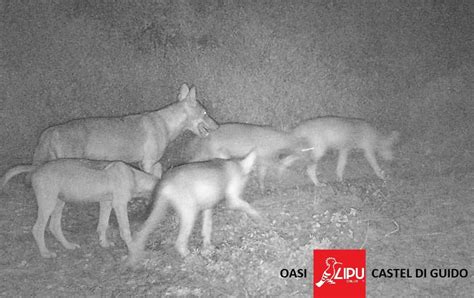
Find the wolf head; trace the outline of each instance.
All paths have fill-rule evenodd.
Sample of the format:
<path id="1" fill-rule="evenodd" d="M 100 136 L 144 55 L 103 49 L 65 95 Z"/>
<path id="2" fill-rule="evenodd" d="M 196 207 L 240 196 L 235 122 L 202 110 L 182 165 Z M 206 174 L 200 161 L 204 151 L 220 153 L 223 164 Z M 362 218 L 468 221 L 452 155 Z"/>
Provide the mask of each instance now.
<path id="1" fill-rule="evenodd" d="M 183 84 L 181 87 L 180 92 L 178 96 L 178 100 L 184 104 L 184 108 L 187 118 L 186 129 L 191 130 L 195 134 L 201 137 L 206 137 L 209 133 L 209 131 L 215 130 L 218 128 L 218 124 L 210 117 L 207 114 L 207 112 L 203 106 L 197 101 L 196 96 L 196 88 L 193 86 L 190 90 L 186 84 Z"/>
<path id="2" fill-rule="evenodd" d="M 378 152 L 382 158 L 389 161 L 393 159 L 393 155 L 392 146 L 398 142 L 400 135 L 401 134 L 397 131 L 392 131 L 392 133 L 386 137 L 382 137 L 378 145 Z"/>

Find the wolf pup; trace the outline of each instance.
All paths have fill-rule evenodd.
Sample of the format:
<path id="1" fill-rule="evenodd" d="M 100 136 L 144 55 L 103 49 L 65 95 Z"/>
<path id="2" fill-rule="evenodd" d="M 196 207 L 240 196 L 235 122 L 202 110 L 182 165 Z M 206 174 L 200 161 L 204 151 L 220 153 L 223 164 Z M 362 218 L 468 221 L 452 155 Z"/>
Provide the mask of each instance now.
<path id="1" fill-rule="evenodd" d="M 308 146 L 303 139 L 295 137 L 291 134 L 279 131 L 270 126 L 266 126 L 238 123 L 230 123 L 226 124 L 221 124 L 218 129 L 212 132 L 206 138 L 195 138 L 193 146 L 197 147 L 196 152 L 191 161 L 199 161 L 208 160 L 214 158 L 241 158 L 254 148 L 257 156 L 257 173 L 260 190 L 263 192 L 265 187 L 264 180 L 266 174 L 269 167 L 280 162 L 280 156 L 293 156 L 298 155 Z M 281 171 L 285 168 L 280 164 L 279 171 L 281 175 Z"/>
<path id="2" fill-rule="evenodd" d="M 183 83 L 178 96 L 178 102 L 156 111 L 120 117 L 107 117 L 76 119 L 63 124 L 47 128 L 41 135 L 33 157 L 33 165 L 41 164 L 47 161 L 62 158 L 82 158 L 96 160 L 105 160 L 109 161 L 118 160 L 130 163 L 139 163 L 139 167 L 146 172 L 151 173 L 152 168 L 161 158 L 168 144 L 185 130 L 190 130 L 203 138 L 211 131 L 217 129 L 218 125 L 207 115 L 206 111 L 196 99 L 196 90 L 193 86 L 190 90 L 187 85 Z"/>
<path id="3" fill-rule="evenodd" d="M 241 195 L 256 158 L 256 154 L 254 150 L 242 159 L 216 159 L 208 161 L 190 163 L 169 170 L 157 186 L 155 194 L 155 202 L 152 212 L 132 241 L 129 246 L 129 255 L 126 264 L 133 267 L 140 260 L 143 253 L 148 235 L 153 231 L 166 214 L 168 206 L 172 206 L 180 220 L 179 234 L 175 246 L 180 255 L 184 257 L 189 254 L 188 245 L 188 239 L 193 229 L 196 218 L 201 211 L 203 216 L 202 229 L 203 245 L 205 249 L 211 247 L 212 214 L 212 209 L 220 201 L 224 199 L 230 209 L 240 210 L 246 213 L 257 222 L 263 223 L 264 221 L 258 212 L 247 203 L 241 199 Z"/>
<path id="4" fill-rule="evenodd" d="M 377 176 L 381 179 L 384 179 L 384 175 L 377 162 L 376 157 L 376 152 L 385 160 L 393 159 L 392 146 L 399 138 L 399 133 L 394 131 L 389 135 L 383 135 L 365 121 L 360 119 L 328 116 L 305 121 L 292 130 L 293 136 L 305 138 L 312 147 L 312 155 L 313 163 L 307 167 L 307 174 L 316 186 L 322 185 L 317 178 L 317 164 L 320 158 L 325 154 L 328 149 L 335 149 L 339 151 L 336 173 L 339 181 L 342 181 L 344 169 L 346 164 L 348 155 L 352 149 L 362 149 L 367 160 Z"/>
<path id="5" fill-rule="evenodd" d="M 38 208 L 37 220 L 32 230 L 35 239 L 41 254 L 45 258 L 56 258 L 56 253 L 49 251 L 45 245 L 44 234 L 46 226 L 50 217 L 49 229 L 58 241 L 67 249 L 79 248 L 78 244 L 67 241 L 63 234 L 61 224 L 62 211 L 66 202 L 100 202 L 100 211 L 98 229 L 100 244 L 103 248 L 115 245 L 107 239 L 106 233 L 112 208 L 114 209 L 119 225 L 121 238 L 129 245 L 131 238 L 127 209 L 127 203 L 134 197 L 151 194 L 158 180 L 156 176 L 138 170 L 120 161 L 111 162 L 80 159 L 58 159 L 38 166 L 28 165 L 14 167 L 16 173 L 31 172 L 31 182 L 37 200 Z M 3 188 L 12 176 L 3 177 L 2 186 Z M 161 175 L 161 166 L 155 170 Z"/>

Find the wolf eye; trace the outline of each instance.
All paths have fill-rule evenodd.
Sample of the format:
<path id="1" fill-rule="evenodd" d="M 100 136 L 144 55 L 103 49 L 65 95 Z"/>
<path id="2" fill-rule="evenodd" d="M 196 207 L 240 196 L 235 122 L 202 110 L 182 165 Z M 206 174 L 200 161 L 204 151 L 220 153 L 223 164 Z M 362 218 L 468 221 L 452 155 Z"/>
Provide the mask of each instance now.
<path id="1" fill-rule="evenodd" d="M 203 114 L 203 115 L 207 115 L 207 113 L 204 109 Z"/>

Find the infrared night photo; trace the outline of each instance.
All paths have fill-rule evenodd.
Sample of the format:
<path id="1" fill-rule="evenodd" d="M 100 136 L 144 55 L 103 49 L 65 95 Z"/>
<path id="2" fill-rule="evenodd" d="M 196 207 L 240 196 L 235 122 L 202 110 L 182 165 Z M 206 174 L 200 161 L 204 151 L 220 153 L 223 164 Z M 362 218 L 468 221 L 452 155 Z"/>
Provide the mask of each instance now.
<path id="1" fill-rule="evenodd" d="M 474 290 L 474 0 L 461 0 L 86 0 L 42 1 L 0 0 L 0 297 L 144 297 L 472 297 Z"/>

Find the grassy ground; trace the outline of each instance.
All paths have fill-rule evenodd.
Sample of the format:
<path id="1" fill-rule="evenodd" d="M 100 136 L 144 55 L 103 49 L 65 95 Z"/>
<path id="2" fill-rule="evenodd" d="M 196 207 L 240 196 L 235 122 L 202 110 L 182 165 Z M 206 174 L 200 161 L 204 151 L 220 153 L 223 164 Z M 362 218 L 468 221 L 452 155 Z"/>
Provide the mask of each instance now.
<path id="1" fill-rule="evenodd" d="M 243 214 L 220 207 L 215 211 L 213 241 L 217 249 L 209 255 L 201 255 L 200 248 L 199 222 L 189 243 L 193 253 L 183 261 L 173 249 L 178 224 L 171 213 L 149 240 L 148 247 L 150 254 L 140 270 L 133 271 L 123 268 L 121 259 L 126 253 L 126 248 L 118 235 L 116 221 L 112 219 L 111 235 L 117 246 L 110 249 L 100 248 L 95 230 L 98 216 L 98 204 L 80 205 L 68 204 L 64 213 L 63 226 L 67 238 L 82 245 L 80 249 L 67 252 L 48 232 L 46 238 L 47 246 L 59 253 L 55 260 L 41 259 L 30 230 L 36 218 L 36 205 L 31 189 L 24 185 L 22 179 L 14 179 L 1 194 L 0 223 L 0 296 L 8 297 L 17 296 L 121 295 L 220 296 L 308 296 L 312 294 L 312 250 L 316 248 L 367 248 L 368 273 L 373 268 L 468 268 L 470 276 L 464 279 L 375 279 L 368 275 L 367 290 L 369 297 L 406 297 L 410 296 L 439 297 L 468 297 L 474 292 L 472 242 L 472 232 L 474 228 L 474 167 L 472 151 L 458 150 L 447 155 L 426 152 L 421 145 L 412 143 L 401 146 L 398 160 L 384 166 L 390 173 L 390 180 L 385 183 L 377 179 L 362 156 L 356 154 L 349 160 L 345 183 L 335 183 L 335 157 L 330 155 L 321 164 L 321 178 L 329 184 L 320 188 L 313 187 L 299 165 L 292 169 L 281 179 L 269 176 L 266 193 L 260 194 L 253 178 L 248 186 L 245 197 L 254 207 L 262 211 L 271 224 L 268 228 L 259 227 Z M 310 276 L 306 279 L 281 279 L 278 274 L 282 268 L 307 268 Z M 143 221 L 146 211 L 145 205 L 134 202 L 129 210 L 134 230 Z M 16 163 L 7 159 L 3 164 Z"/>

